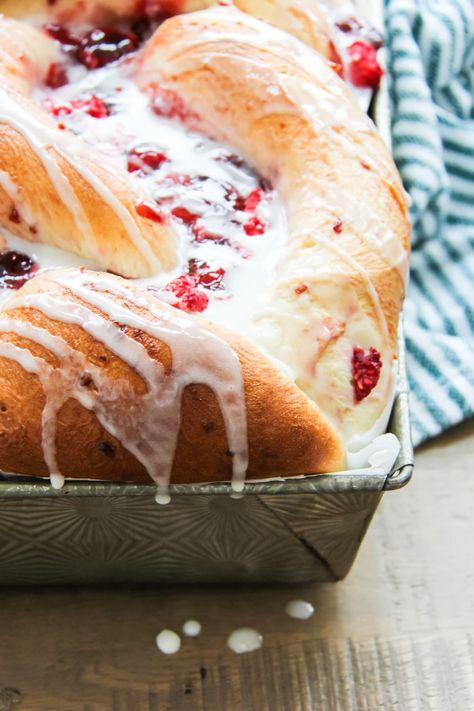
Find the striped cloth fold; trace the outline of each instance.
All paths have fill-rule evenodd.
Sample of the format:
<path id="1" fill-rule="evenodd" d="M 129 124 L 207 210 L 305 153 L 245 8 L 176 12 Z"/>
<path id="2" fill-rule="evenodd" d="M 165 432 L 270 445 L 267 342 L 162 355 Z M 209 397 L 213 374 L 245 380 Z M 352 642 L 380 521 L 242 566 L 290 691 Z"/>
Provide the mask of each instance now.
<path id="1" fill-rule="evenodd" d="M 474 0 L 386 0 L 386 35 L 392 109 L 392 135 L 394 156 L 406 188 L 412 197 L 413 243 L 411 278 L 405 309 L 405 325 L 408 373 L 411 390 L 411 408 L 414 445 L 418 444 L 474 414 Z"/>

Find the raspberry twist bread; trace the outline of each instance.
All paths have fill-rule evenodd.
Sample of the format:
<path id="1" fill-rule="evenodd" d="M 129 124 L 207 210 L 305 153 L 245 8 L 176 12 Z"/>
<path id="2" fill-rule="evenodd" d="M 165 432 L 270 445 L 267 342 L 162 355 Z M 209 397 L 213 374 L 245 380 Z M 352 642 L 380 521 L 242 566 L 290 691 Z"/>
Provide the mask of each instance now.
<path id="1" fill-rule="evenodd" d="M 288 235 L 276 252 L 254 306 L 247 304 L 248 320 L 233 320 L 234 331 L 213 322 L 227 322 L 225 308 L 211 312 L 213 324 L 207 323 L 202 285 L 218 289 L 225 270 L 209 272 L 191 260 L 188 272 L 154 295 L 117 277 L 78 270 L 45 271 L 4 302 L 0 313 L 1 407 L 0 465 L 6 470 L 32 474 L 143 481 L 150 477 L 162 485 L 169 481 L 214 481 L 231 476 L 240 483 L 246 470 L 249 477 L 286 476 L 344 469 L 346 448 L 369 432 L 379 431 L 393 392 L 397 321 L 403 295 L 409 232 L 405 193 L 382 140 L 326 60 L 289 35 L 232 8 L 224 7 L 178 16 L 161 24 L 132 68 L 136 84 L 164 114 L 238 150 L 278 192 L 284 204 Z M 34 237 L 65 246 L 82 254 L 80 220 L 73 225 L 58 182 L 66 177 L 74 198 L 89 213 L 90 202 L 104 197 L 102 208 L 110 210 L 110 196 L 116 182 L 98 190 L 93 178 L 89 198 L 77 194 L 94 161 L 89 148 L 78 136 L 73 154 L 60 140 L 55 185 L 41 155 L 36 171 L 50 191 L 42 202 L 29 196 L 26 160 L 12 177 L 13 152 L 2 168 L 6 223 L 13 207 L 40 224 Z M 9 119 L 0 108 L 0 145 L 22 146 L 17 154 L 39 154 L 37 135 L 48 137 L 40 145 L 56 158 L 51 131 L 66 135 L 23 95 L 29 90 L 7 51 L 4 76 L 8 76 Z M 147 242 L 165 275 L 180 255 L 179 229 L 156 208 L 146 205 Z M 114 266 L 99 256 L 118 243 L 105 225 L 93 233 L 91 255 L 97 265 L 133 277 L 130 257 L 117 245 Z M 127 185 L 126 194 L 114 192 L 113 205 L 124 203 L 142 237 L 137 184 L 100 159 L 100 184 L 105 184 L 105 172 Z M 242 247 L 199 226 L 202 217 L 180 207 L 171 213 L 193 228 L 194 241 L 233 248 L 245 260 Z M 247 235 L 257 236 L 263 232 L 262 220 L 255 212 L 264 188 L 254 189 L 238 209 L 255 213 L 244 225 Z M 150 165 L 166 160 L 147 149 L 134 149 L 133 159 L 148 177 Z M 163 303 L 172 292 L 179 302 L 191 314 L 182 314 Z M 24 237 L 32 222 L 25 218 L 16 224 Z M 140 254 L 140 242 L 129 240 L 129 249 Z M 42 70 L 38 63 L 29 67 L 30 75 Z M 71 237 L 60 226 L 68 218 Z M 138 273 L 146 276 L 154 268 L 149 265 Z M 30 117 L 24 130 L 25 107 Z"/>

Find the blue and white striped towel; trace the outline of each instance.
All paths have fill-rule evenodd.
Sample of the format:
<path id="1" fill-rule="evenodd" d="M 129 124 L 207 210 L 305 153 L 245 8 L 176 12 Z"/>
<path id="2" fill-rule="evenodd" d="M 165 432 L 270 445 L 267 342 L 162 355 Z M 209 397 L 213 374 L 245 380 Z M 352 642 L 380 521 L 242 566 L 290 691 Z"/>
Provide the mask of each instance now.
<path id="1" fill-rule="evenodd" d="M 386 0 L 386 29 L 393 122 L 392 126 L 393 152 L 406 188 L 414 201 L 411 209 L 414 228 L 411 279 L 405 310 L 405 319 L 414 443 L 418 444 L 474 414 L 474 0 Z"/>

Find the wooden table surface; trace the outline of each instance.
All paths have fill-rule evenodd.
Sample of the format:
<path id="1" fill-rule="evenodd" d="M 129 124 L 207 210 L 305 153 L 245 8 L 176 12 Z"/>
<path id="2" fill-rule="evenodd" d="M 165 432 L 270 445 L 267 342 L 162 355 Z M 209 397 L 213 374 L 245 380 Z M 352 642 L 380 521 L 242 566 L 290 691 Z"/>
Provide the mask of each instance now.
<path id="1" fill-rule="evenodd" d="M 352 572 L 343 583 L 314 586 L 284 587 L 73 589 L 4 589 L 0 594 L 0 711 L 167 711 L 230 711 L 364 711 L 387 710 L 472 711 L 474 707 L 474 476 L 472 469 L 474 450 L 474 427 L 467 423 L 419 451 L 414 479 L 404 490 L 387 494 L 370 528 Z M 188 617 L 200 620 L 204 629 L 199 639 L 184 639 L 180 653 L 167 657 L 158 651 L 153 640 L 162 627 L 178 630 Z M 257 628 L 265 638 L 262 650 L 239 656 L 226 648 L 226 638 L 232 629 L 243 625 Z M 312 602 L 317 610 L 309 622 L 295 621 L 283 614 L 286 601 L 299 597 Z"/>

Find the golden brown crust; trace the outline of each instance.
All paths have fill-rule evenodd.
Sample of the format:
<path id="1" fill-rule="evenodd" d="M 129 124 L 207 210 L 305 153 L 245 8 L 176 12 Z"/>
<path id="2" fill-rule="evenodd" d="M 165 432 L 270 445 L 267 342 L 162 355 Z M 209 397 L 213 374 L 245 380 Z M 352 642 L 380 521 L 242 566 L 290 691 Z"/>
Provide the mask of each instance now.
<path id="1" fill-rule="evenodd" d="M 238 356 L 244 379 L 249 448 L 249 478 L 285 476 L 341 469 L 345 463 L 339 437 L 318 410 L 299 389 L 284 376 L 255 348 L 226 329 L 206 324 L 204 328 L 226 340 Z M 58 413 L 56 440 L 57 459 L 61 473 L 67 477 L 146 482 L 151 479 L 145 469 L 121 443 L 104 430 L 94 414 L 80 405 L 75 399 L 69 399 Z M 3 470 L 43 476 L 49 473 L 43 458 L 41 418 L 45 402 L 44 390 L 37 375 L 26 372 L 19 364 L 0 356 L 0 461 Z M 231 477 L 232 462 L 221 412 L 215 396 L 207 386 L 191 385 L 186 388 L 182 400 L 181 424 L 171 480 L 175 483 L 224 480 Z M 0 310 L 0 319 L 18 320 L 46 329 L 86 356 L 88 362 L 101 368 L 120 390 L 120 382 L 126 382 L 138 395 L 146 390 L 145 384 L 138 374 L 116 355 L 78 326 L 51 319 L 33 306 L 17 308 L 14 299 Z M 22 289 L 21 294 L 53 294 L 56 298 L 81 303 L 80 299 L 54 280 L 55 271 L 36 277 Z M 148 354 L 163 365 L 169 374 L 172 368 L 172 358 L 168 347 L 147 333 L 124 327 L 123 331 L 146 347 Z M 60 366 L 56 356 L 30 339 L 0 329 L 0 340 L 14 344 L 45 360 L 54 367 Z M 154 299 L 155 308 L 167 313 L 171 308 Z M 143 315 L 144 311 L 128 302 L 128 308 Z M 85 388 L 95 386 L 86 380 Z"/>
<path id="2" fill-rule="evenodd" d="M 249 158 L 259 171 L 276 183 L 287 206 L 290 240 L 284 260 L 280 260 L 275 273 L 273 310 L 285 323 L 280 345 L 296 353 L 303 348 L 298 333 L 292 338 L 293 317 L 303 302 L 307 305 L 302 320 L 308 333 L 311 320 L 329 324 L 336 336 L 325 345 L 309 384 L 297 381 L 315 402 L 327 404 L 327 412 L 346 418 L 367 411 L 368 430 L 389 398 L 393 382 L 390 366 L 394 355 L 396 327 L 404 285 L 403 272 L 409 233 L 405 199 L 399 178 L 384 145 L 324 60 L 287 36 L 228 8 L 176 18 L 162 25 L 145 52 L 139 80 L 147 90 L 160 83 L 176 92 L 201 118 L 205 132 L 229 142 Z M 248 477 L 286 476 L 343 469 L 344 455 L 340 436 L 311 400 L 255 347 L 223 328 L 204 326 L 224 338 L 238 356 L 244 377 L 250 459 Z M 66 476 L 148 482 L 149 474 L 118 438 L 106 433 L 96 416 L 73 399 L 68 399 L 60 409 L 57 421 L 56 452 L 60 471 Z M 42 438 L 43 387 L 37 377 L 3 355 L 6 376 L 0 376 L 0 425 L 0 464 L 7 470 L 47 475 Z M 171 481 L 212 481 L 230 478 L 232 460 L 220 407 L 210 387 L 194 383 L 185 389 L 182 400 L 182 416 Z M 116 384 L 125 383 L 138 397 L 146 386 L 139 374 L 80 327 L 52 320 L 37 310 L 14 309 L 14 300 L 4 306 L 4 315 L 44 327 L 84 354 Z M 376 346 L 383 354 L 385 364 L 378 401 L 371 398 L 356 407 L 349 373 L 352 345 Z M 154 337 L 125 327 L 124 331 L 143 345 L 151 356 L 168 370 L 172 367 L 170 350 Z M 52 293 L 78 299 L 46 275 L 31 281 L 22 293 Z M 59 363 L 41 347 L 0 329 L 0 341 L 13 342 L 58 367 Z M 22 154 L 20 137 L 8 136 L 11 126 L 3 127 L 7 157 L 10 143 Z M 308 287 L 303 301 L 295 298 L 295 289 L 303 278 Z M 53 204 L 53 220 L 61 206 L 50 192 L 44 204 Z M 82 194 L 81 203 L 94 212 L 93 196 Z M 344 229 L 335 237 L 333 226 L 343 216 Z M 62 169 L 74 182 L 73 167 L 62 164 Z M 86 190 L 79 179 L 74 184 L 78 191 Z M 339 380 L 343 381 L 341 402 L 338 394 Z M 382 240 L 390 246 L 389 252 L 383 250 Z M 379 241 L 378 226 L 385 228 Z"/>

